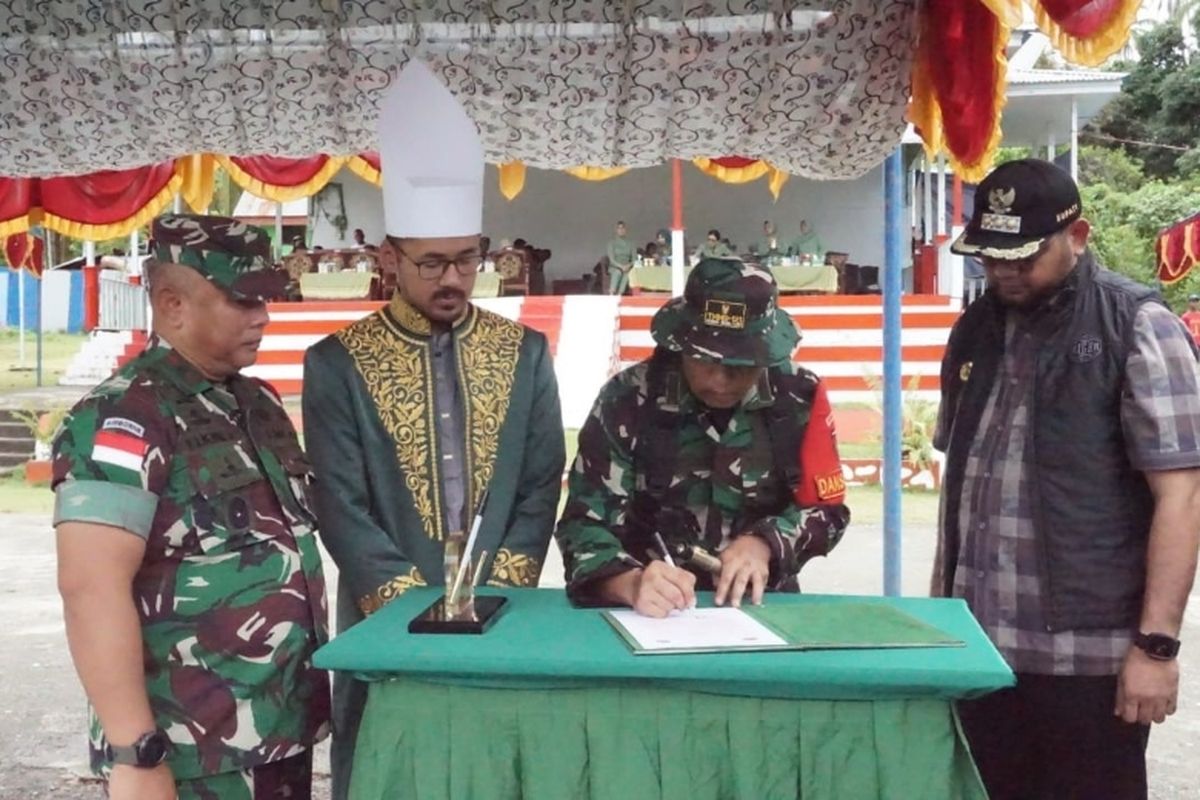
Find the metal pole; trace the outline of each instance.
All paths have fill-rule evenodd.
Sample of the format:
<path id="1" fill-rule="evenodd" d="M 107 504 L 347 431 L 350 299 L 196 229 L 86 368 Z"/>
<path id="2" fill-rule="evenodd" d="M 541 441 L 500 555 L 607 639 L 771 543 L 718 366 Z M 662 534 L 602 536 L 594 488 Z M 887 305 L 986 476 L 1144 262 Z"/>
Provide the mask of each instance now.
<path id="1" fill-rule="evenodd" d="M 682 189 L 682 170 L 681 161 L 675 157 L 672 162 L 672 269 L 671 274 L 672 296 L 677 297 L 683 294 L 685 281 L 684 272 L 684 264 L 686 259 L 683 222 Z"/>
<path id="2" fill-rule="evenodd" d="M 883 421 L 884 435 L 883 461 L 884 517 L 884 548 L 883 579 L 885 596 L 898 596 L 901 591 L 901 541 L 902 537 L 901 452 L 902 417 L 901 303 L 903 256 L 903 222 L 904 218 L 902 157 L 899 148 L 886 158 L 884 165 L 885 232 L 885 253 L 883 273 Z"/>
<path id="3" fill-rule="evenodd" d="M 944 154 L 940 153 L 937 160 L 938 179 L 937 188 L 936 233 L 940 239 L 947 234 L 946 215 L 946 160 Z"/>
<path id="4" fill-rule="evenodd" d="M 283 206 L 282 202 L 276 202 L 275 207 L 275 261 L 282 259 L 283 233 Z"/>
<path id="5" fill-rule="evenodd" d="M 19 368 L 24 370 L 25 366 L 25 271 L 24 267 L 20 267 L 17 271 L 18 279 L 18 312 L 19 334 Z"/>
<path id="6" fill-rule="evenodd" d="M 1070 173 L 1073 180 L 1078 181 L 1078 130 L 1079 124 L 1077 99 L 1073 96 L 1071 100 L 1070 164 Z"/>
<path id="7" fill-rule="evenodd" d="M 926 153 L 922 157 L 923 171 L 922 175 L 923 203 L 922 241 L 926 244 L 931 244 L 933 236 L 932 217 L 932 208 L 931 161 Z"/>
<path id="8" fill-rule="evenodd" d="M 43 293 L 46 270 L 57 263 L 55 243 L 57 237 L 47 228 L 45 234 L 45 246 L 46 260 L 42 276 L 36 281 L 36 298 L 37 318 L 36 341 L 36 386 L 40 388 L 43 384 L 43 336 L 44 320 Z"/>

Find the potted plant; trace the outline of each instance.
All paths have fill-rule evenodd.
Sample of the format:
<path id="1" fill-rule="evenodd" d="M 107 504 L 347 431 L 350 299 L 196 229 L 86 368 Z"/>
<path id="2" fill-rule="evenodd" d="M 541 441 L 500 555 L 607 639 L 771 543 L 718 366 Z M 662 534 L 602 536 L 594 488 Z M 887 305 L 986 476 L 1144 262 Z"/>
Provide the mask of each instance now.
<path id="1" fill-rule="evenodd" d="M 48 483 L 52 480 L 51 446 L 54 438 L 69 410 L 65 407 L 59 407 L 43 412 L 32 409 L 17 410 L 13 412 L 14 418 L 25 424 L 34 438 L 34 452 L 32 458 L 26 462 L 25 473 L 26 482 L 32 484 Z"/>
<path id="2" fill-rule="evenodd" d="M 921 473 L 930 472 L 933 488 L 940 487 L 939 464 L 934 454 L 933 441 L 938 415 L 938 403 L 920 396 L 920 375 L 912 375 L 902 398 L 901 454 L 903 465 L 911 471 L 910 479 Z M 874 409 L 882 416 L 883 409 L 881 377 L 869 374 L 864 378 L 875 395 Z"/>

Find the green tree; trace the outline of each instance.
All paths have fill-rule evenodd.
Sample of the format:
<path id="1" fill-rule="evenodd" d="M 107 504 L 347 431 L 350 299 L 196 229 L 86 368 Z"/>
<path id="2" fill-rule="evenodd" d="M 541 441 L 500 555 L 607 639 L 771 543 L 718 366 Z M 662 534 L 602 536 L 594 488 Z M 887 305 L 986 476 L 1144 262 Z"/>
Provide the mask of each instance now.
<path id="1" fill-rule="evenodd" d="M 1190 51 L 1180 21 L 1159 24 L 1136 38 L 1140 59 L 1134 63 L 1118 63 L 1115 68 L 1128 72 L 1120 95 L 1103 110 L 1088 128 L 1105 136 L 1120 140 L 1124 150 L 1144 164 L 1147 175 L 1165 179 L 1176 176 L 1178 160 L 1200 142 L 1200 54 Z M 1192 18 L 1194 24 L 1200 20 L 1198 16 Z"/>
<path id="2" fill-rule="evenodd" d="M 1114 190 L 1127 193 L 1136 191 L 1145 183 L 1146 179 L 1141 162 L 1122 149 L 1084 145 L 1079 150 L 1079 183 L 1082 187 L 1103 184 Z"/>

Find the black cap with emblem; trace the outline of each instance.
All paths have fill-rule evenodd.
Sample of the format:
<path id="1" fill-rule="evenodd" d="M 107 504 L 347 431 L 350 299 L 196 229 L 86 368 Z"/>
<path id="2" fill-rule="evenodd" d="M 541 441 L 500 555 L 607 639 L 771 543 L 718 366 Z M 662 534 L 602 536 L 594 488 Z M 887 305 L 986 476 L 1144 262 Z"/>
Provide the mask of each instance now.
<path id="1" fill-rule="evenodd" d="M 1081 216 L 1081 202 L 1077 185 L 1068 173 L 1049 162 L 1036 159 L 1023 159 L 1005 163 L 991 172 L 976 189 L 974 212 L 965 230 L 950 248 L 956 254 L 1010 260 L 1026 259 L 1035 254 L 1047 238 L 1068 226 Z"/>

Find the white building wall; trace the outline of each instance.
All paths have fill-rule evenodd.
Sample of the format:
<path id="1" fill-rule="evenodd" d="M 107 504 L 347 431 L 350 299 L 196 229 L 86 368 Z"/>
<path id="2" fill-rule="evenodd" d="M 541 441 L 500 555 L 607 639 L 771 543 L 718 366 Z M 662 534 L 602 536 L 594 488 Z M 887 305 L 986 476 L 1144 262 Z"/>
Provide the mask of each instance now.
<path id="1" fill-rule="evenodd" d="M 499 194 L 497 169 L 488 165 L 485 186 L 484 229 L 496 247 L 501 241 L 522 238 L 554 253 L 547 265 L 547 279 L 577 278 L 591 269 L 604 252 L 618 218 L 627 221 L 632 241 L 643 244 L 652 240 L 657 229 L 671 227 L 671 170 L 669 165 L 633 170 L 605 182 L 585 182 L 559 171 L 528 169 L 524 191 L 512 202 Z M 774 221 L 783 240 L 796 234 L 800 219 L 809 219 L 827 249 L 849 252 L 851 263 L 881 265 L 883 258 L 883 204 L 881 168 L 876 168 L 858 180 L 818 182 L 792 177 L 784 186 L 778 202 L 773 202 L 765 178 L 745 185 L 725 185 L 685 163 L 683 170 L 684 214 L 689 250 L 700 244 L 709 228 L 716 228 L 742 249 L 759 238 L 765 218 Z M 345 169 L 335 178 L 343 187 L 348 223 L 347 238 L 342 241 L 326 218 L 318 212 L 313 243 L 327 248 L 349 246 L 353 228 L 362 227 L 369 241 L 379 241 L 384 234 L 380 192 Z"/>

